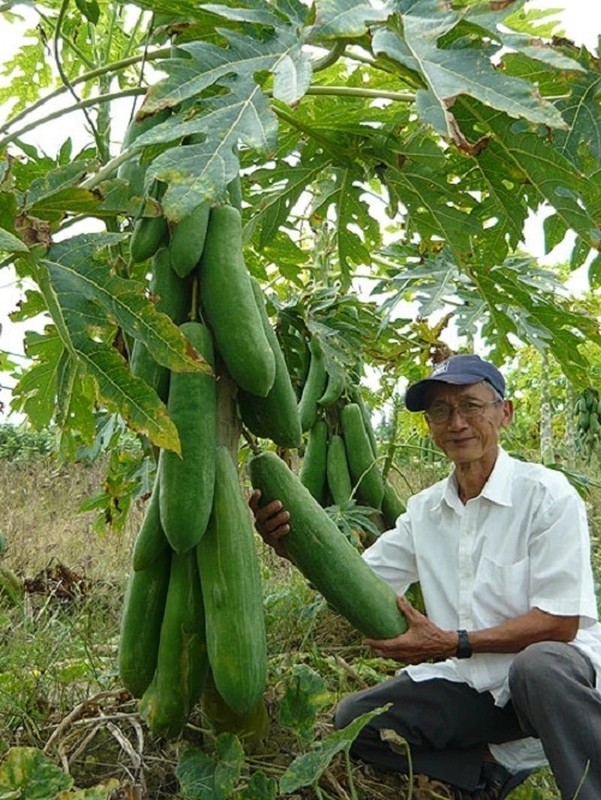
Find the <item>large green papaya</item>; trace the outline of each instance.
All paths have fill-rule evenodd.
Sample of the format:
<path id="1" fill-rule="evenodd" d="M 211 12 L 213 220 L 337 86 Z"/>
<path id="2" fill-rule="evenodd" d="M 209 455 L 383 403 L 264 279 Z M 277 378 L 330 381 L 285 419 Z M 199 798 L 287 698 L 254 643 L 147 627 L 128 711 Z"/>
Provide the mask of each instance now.
<path id="1" fill-rule="evenodd" d="M 169 550 L 162 558 L 155 559 L 144 569 L 131 571 L 128 580 L 125 595 L 121 622 L 118 653 L 118 664 L 119 674 L 125 688 L 135 697 L 140 698 L 148 687 L 153 677 L 157 661 L 161 627 L 163 619 L 170 572 L 171 554 Z"/>
<path id="2" fill-rule="evenodd" d="M 240 212 L 232 206 L 226 205 L 212 208 L 199 272 L 201 298 L 206 318 L 212 329 L 216 346 L 233 380 L 238 386 L 255 395 L 266 397 L 275 380 L 275 361 L 274 354 L 266 335 L 251 285 L 250 276 L 244 263 L 242 245 L 242 225 Z"/>
<path id="3" fill-rule="evenodd" d="M 334 608 L 345 617 L 360 631 L 369 637 L 379 639 L 396 637 L 407 629 L 407 622 L 398 607 L 394 590 L 378 576 L 362 558 L 358 551 L 340 531 L 329 516 L 281 459 L 271 452 L 264 452 L 250 460 L 250 473 L 252 485 L 261 491 L 261 503 L 266 504 L 279 499 L 290 514 L 290 531 L 282 540 L 292 560 L 303 574 Z"/>
<path id="4" fill-rule="evenodd" d="M 181 447 L 181 456 L 172 451 L 162 450 L 159 457 L 160 517 L 164 533 L 175 552 L 181 553 L 193 548 L 200 540 L 205 532 L 212 508 L 215 477 L 215 453 L 217 429 L 216 388 L 214 376 L 199 372 L 191 373 L 172 373 L 167 407 L 171 418 L 178 429 Z M 197 322 L 188 322 L 181 325 L 181 331 L 209 364 L 213 365 L 213 354 L 211 337 L 207 327 Z"/>
<path id="5" fill-rule="evenodd" d="M 209 668 L 206 647 L 204 613 L 195 552 L 191 550 L 183 554 L 173 553 L 163 620 L 161 627 L 156 667 L 152 680 L 142 696 L 140 703 L 140 713 L 155 736 L 174 738 L 181 733 L 194 706 L 202 695 Z"/>
<path id="6" fill-rule="evenodd" d="M 237 470 L 229 450 L 219 445 L 216 456 L 216 475 L 213 507 L 207 530 L 196 550 L 206 617 L 206 632 L 208 656 L 215 685 L 219 694 L 232 710 L 241 715 L 251 714 L 264 692 L 267 671 L 266 638 L 260 570 L 254 539 L 254 531 L 247 504 L 243 499 Z"/>

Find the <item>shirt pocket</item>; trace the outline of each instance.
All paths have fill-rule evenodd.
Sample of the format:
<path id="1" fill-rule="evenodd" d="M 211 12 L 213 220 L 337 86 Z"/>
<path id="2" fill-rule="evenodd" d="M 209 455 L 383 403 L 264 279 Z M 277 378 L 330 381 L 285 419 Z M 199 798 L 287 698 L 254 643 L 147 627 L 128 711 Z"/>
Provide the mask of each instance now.
<path id="1" fill-rule="evenodd" d="M 490 626 L 525 613 L 529 611 L 529 561 L 527 557 L 509 564 L 500 564 L 483 555 L 478 568 L 474 585 L 474 620 L 485 626 Z"/>

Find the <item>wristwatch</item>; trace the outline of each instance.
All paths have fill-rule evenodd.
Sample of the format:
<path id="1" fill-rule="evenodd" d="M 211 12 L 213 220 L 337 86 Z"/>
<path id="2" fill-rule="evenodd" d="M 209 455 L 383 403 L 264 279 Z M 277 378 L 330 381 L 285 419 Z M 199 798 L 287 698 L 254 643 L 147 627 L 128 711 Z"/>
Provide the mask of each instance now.
<path id="1" fill-rule="evenodd" d="M 470 658 L 473 653 L 472 645 L 471 645 L 467 631 L 465 629 L 457 630 L 458 636 L 458 642 L 456 652 L 456 657 L 459 659 L 463 659 Z"/>

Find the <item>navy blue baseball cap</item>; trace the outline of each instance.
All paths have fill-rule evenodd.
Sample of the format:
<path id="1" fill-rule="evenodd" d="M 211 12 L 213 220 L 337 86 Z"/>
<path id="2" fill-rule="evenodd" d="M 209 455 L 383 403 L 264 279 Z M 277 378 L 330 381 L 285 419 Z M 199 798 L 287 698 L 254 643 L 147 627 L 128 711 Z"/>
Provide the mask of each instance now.
<path id="1" fill-rule="evenodd" d="M 424 411 L 427 391 L 435 382 L 439 382 L 456 385 L 467 385 L 487 381 L 503 398 L 505 394 L 505 381 L 499 370 L 492 364 L 481 359 L 478 355 L 470 354 L 452 356 L 436 365 L 428 377 L 410 386 L 407 390 L 405 397 L 405 405 L 409 411 Z"/>

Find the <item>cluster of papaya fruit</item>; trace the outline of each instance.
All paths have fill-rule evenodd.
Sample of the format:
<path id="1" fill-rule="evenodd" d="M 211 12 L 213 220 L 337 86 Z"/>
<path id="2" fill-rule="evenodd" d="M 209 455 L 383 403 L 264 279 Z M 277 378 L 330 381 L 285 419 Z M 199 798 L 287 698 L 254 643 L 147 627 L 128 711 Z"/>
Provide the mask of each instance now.
<path id="1" fill-rule="evenodd" d="M 145 347 L 135 340 L 131 350 L 131 372 L 151 385 L 163 400 L 180 436 L 181 455 L 167 449 L 159 451 L 155 482 L 136 541 L 122 616 L 119 647 L 119 673 L 126 688 L 140 700 L 140 712 L 154 734 L 172 738 L 181 732 L 193 708 L 201 699 L 212 723 L 227 719 L 229 729 L 263 726 L 266 720 L 263 696 L 266 679 L 266 641 L 260 569 L 254 539 L 254 530 L 238 476 L 237 455 L 230 445 L 230 420 L 221 422 L 218 405 L 219 384 L 235 384 L 239 392 L 267 401 L 278 380 L 278 356 L 261 294 L 247 270 L 242 256 L 242 227 L 240 209 L 228 203 L 212 207 L 203 203 L 181 222 L 169 225 L 162 215 L 141 217 L 135 224 L 130 241 L 130 261 L 148 263 L 150 293 L 158 309 L 170 317 L 210 369 L 205 372 L 175 373 L 157 364 Z M 143 192 L 133 168 L 144 169 L 138 162 L 125 177 Z"/>
<path id="2" fill-rule="evenodd" d="M 589 446 L 593 446 L 601 441 L 601 403 L 598 390 L 592 387 L 587 387 L 578 398 L 575 405 L 575 411 L 578 434 L 581 441 Z"/>
<path id="3" fill-rule="evenodd" d="M 342 508 L 354 499 L 380 513 L 383 527 L 391 528 L 405 507 L 391 482 L 383 476 L 379 464 L 377 443 L 369 414 L 363 402 L 358 386 L 340 372 L 334 378 L 327 372 L 322 352 L 317 339 L 312 339 L 310 345 L 311 357 L 309 369 L 299 402 L 301 429 L 309 435 L 299 476 L 302 483 L 322 506 L 334 504 Z"/>
<path id="4" fill-rule="evenodd" d="M 350 403 L 345 381 L 328 381 L 316 338 L 310 343 L 311 359 L 300 399 L 293 386 L 285 357 L 268 316 L 261 288 L 248 271 L 244 259 L 238 182 L 233 182 L 226 204 L 201 204 L 177 224 L 169 223 L 160 212 L 160 188 L 152 186 L 143 202 L 159 212 L 136 220 L 130 240 L 130 261 L 147 267 L 150 294 L 160 311 L 169 316 L 210 369 L 205 372 L 172 372 L 155 362 L 150 352 L 136 340 L 131 349 L 131 372 L 151 385 L 164 402 L 180 436 L 181 455 L 166 449 L 159 451 L 155 482 L 136 541 L 123 610 L 119 646 L 119 672 L 124 685 L 140 702 L 140 712 L 153 734 L 173 738 L 179 734 L 199 700 L 213 726 L 256 737 L 268 722 L 263 697 L 266 680 L 266 638 L 260 572 L 252 522 L 237 470 L 237 442 L 243 425 L 256 453 L 250 464 L 252 483 L 263 491 L 264 500 L 282 498 L 294 516 L 289 549 L 298 567 L 331 604 L 368 636 L 393 636 L 405 628 L 392 590 L 371 571 L 303 484 L 310 469 L 304 466 L 302 480 L 273 452 L 260 453 L 252 436 L 268 439 L 283 448 L 302 448 L 304 432 L 308 437 L 304 462 L 315 460 L 317 429 L 342 424 L 341 434 L 332 434 L 329 441 L 331 468 L 328 497 L 342 503 L 343 494 L 334 484 L 347 479 L 341 454 L 335 467 L 335 441 L 343 445 L 351 471 L 346 495 L 353 496 L 352 480 L 363 502 L 386 514 L 389 521 L 401 511 L 397 497 L 395 511 L 385 498 L 392 489 L 379 474 L 374 446 L 362 440 L 372 431 L 356 393 Z M 129 181 L 130 191 L 143 195 L 145 164 L 135 158 L 123 165 L 121 175 Z M 135 122 L 127 142 L 145 126 Z"/>

